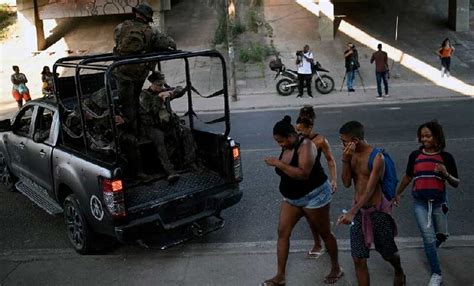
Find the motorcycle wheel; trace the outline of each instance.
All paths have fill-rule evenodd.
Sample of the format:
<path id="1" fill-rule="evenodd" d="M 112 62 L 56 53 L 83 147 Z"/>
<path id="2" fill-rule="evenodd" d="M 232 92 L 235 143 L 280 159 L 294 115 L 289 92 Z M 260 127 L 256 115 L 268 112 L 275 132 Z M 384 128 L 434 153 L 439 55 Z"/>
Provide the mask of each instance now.
<path id="1" fill-rule="evenodd" d="M 288 87 L 288 85 L 293 83 L 293 81 L 287 78 L 282 78 L 284 79 L 281 79 L 277 82 L 276 87 L 278 94 L 282 95 L 283 96 L 287 96 L 291 95 L 294 91 L 295 87 L 294 86 Z"/>
<path id="2" fill-rule="evenodd" d="M 319 92 L 322 94 L 327 94 L 331 92 L 334 88 L 334 81 L 330 76 L 326 75 L 322 75 L 321 78 L 317 78 L 315 81 L 315 86 L 318 92 Z"/>

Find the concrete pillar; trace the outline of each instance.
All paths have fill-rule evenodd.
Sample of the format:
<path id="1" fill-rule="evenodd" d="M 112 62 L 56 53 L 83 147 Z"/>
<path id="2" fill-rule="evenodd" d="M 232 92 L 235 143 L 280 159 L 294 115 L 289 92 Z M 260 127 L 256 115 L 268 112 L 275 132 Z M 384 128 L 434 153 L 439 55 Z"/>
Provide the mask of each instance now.
<path id="1" fill-rule="evenodd" d="M 39 17 L 36 4 L 36 0 L 33 1 L 29 0 L 17 0 L 17 16 L 19 24 L 21 28 L 22 33 L 22 37 L 29 40 L 24 42 L 24 48 L 30 51 L 43 50 L 46 48 L 46 44 L 43 25 L 43 21 Z"/>
<path id="2" fill-rule="evenodd" d="M 319 14 L 318 30 L 320 37 L 321 41 L 332 41 L 334 38 L 334 5 L 331 0 L 316 0 L 316 2 L 319 2 L 320 11 Z"/>
<path id="3" fill-rule="evenodd" d="M 153 0 L 148 2 L 153 9 L 154 13 L 153 14 L 153 24 L 152 24 L 155 28 L 164 33 L 166 32 L 165 17 L 164 11 L 169 10 L 171 9 L 170 0 Z"/>
<path id="4" fill-rule="evenodd" d="M 469 20 L 470 0 L 449 0 L 448 15 L 448 22 L 451 28 L 457 31 L 461 32 L 465 31 L 469 31 Z"/>

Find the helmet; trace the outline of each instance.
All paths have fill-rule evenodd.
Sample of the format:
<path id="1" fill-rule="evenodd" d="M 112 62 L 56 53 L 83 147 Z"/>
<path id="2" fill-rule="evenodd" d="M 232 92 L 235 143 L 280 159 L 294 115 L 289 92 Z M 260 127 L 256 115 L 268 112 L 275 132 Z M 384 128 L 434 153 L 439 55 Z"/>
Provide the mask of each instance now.
<path id="1" fill-rule="evenodd" d="M 149 76 L 148 77 L 148 81 L 150 81 L 153 85 L 153 83 L 160 84 L 166 84 L 165 77 L 161 72 L 157 71 L 155 71 Z"/>
<path id="2" fill-rule="evenodd" d="M 153 9 L 148 5 L 144 3 L 142 3 L 133 8 L 132 6 L 132 12 L 141 14 L 143 16 L 150 22 L 153 22 Z"/>

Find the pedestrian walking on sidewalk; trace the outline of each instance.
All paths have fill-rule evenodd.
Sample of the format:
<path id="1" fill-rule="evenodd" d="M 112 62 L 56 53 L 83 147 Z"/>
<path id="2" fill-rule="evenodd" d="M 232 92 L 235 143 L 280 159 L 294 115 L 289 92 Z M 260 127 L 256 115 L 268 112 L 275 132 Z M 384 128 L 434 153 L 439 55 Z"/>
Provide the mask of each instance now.
<path id="1" fill-rule="evenodd" d="M 296 54 L 297 58 L 296 61 L 298 77 L 298 93 L 297 97 L 303 97 L 303 92 L 305 86 L 309 97 L 313 97 L 311 88 L 312 74 L 312 65 L 314 61 L 313 54 L 309 50 L 309 45 L 305 45 L 302 51 L 297 51 Z"/>
<path id="2" fill-rule="evenodd" d="M 441 77 L 444 77 L 445 74 L 448 78 L 450 75 L 450 71 L 451 57 L 454 52 L 454 48 L 450 43 L 449 37 L 443 40 L 443 41 L 440 48 L 437 51 L 438 56 L 440 57 L 441 63 Z"/>
<path id="3" fill-rule="evenodd" d="M 20 73 L 20 70 L 18 66 L 14 65 L 15 66 L 12 66 L 14 72 L 11 76 L 11 81 L 13 85 L 12 90 L 12 94 L 14 98 L 18 105 L 19 110 L 21 108 L 23 104 L 23 100 L 27 101 L 31 100 L 28 87 L 27 88 L 26 84 L 28 81 L 26 75 L 22 73 Z"/>
<path id="4" fill-rule="evenodd" d="M 324 242 L 331 260 L 331 269 L 329 274 L 325 277 L 324 282 L 330 284 L 336 283 L 343 275 L 338 260 L 338 249 L 336 239 L 330 229 L 329 209 L 332 198 L 330 184 L 316 159 L 318 154 L 316 146 L 308 139 L 297 134 L 289 116 L 285 116 L 282 120 L 276 123 L 273 129 L 273 136 L 276 142 L 283 148 L 279 158 L 273 157 L 265 157 L 265 163 L 269 166 L 275 167 L 275 171 L 281 178 L 279 188 L 284 198 L 281 204 L 278 229 L 277 256 L 277 274 L 272 278 L 265 281 L 260 285 L 285 285 L 286 264 L 289 251 L 289 241 L 293 228 L 303 216 L 317 229 Z"/>
<path id="5" fill-rule="evenodd" d="M 355 49 L 355 45 L 350 42 L 347 45 L 347 49 L 344 53 L 345 62 L 347 86 L 349 92 L 354 92 L 353 84 L 355 79 L 355 73 L 358 69 L 360 66 L 358 59 L 358 53 L 356 47 Z"/>
<path id="6" fill-rule="evenodd" d="M 300 109 L 299 117 L 296 122 L 296 129 L 298 133 L 311 140 L 316 147 L 317 153 L 315 164 L 317 164 L 321 176 L 327 177 L 320 162 L 321 155 L 324 154 L 327 161 L 330 178 L 329 182 L 331 186 L 331 191 L 333 195 L 337 190 L 337 175 L 336 164 L 328 140 L 321 134 L 314 131 L 314 120 L 316 119 L 316 115 L 312 106 L 307 105 Z M 312 222 L 307 218 L 314 240 L 313 248 L 308 253 L 308 257 L 317 259 L 324 254 L 324 250 L 322 248 L 319 231 Z"/>
<path id="7" fill-rule="evenodd" d="M 377 99 L 382 99 L 382 90 L 381 83 L 383 80 L 385 94 L 385 98 L 389 96 L 388 91 L 388 81 L 387 79 L 389 70 L 388 65 L 388 57 L 386 52 L 382 51 L 382 45 L 380 42 L 377 46 L 377 51 L 373 53 L 370 62 L 371 64 L 375 62 L 375 68 L 377 88 L 378 94 Z"/>
<path id="8" fill-rule="evenodd" d="M 369 158 L 375 149 L 364 140 L 364 128 L 362 124 L 356 121 L 351 121 L 344 124 L 340 129 L 340 138 L 343 144 L 342 167 L 342 180 L 345 187 L 349 189 L 353 180 L 355 191 L 352 208 L 338 218 L 337 224 L 351 224 L 350 233 L 351 254 L 353 259 L 358 285 L 370 285 L 370 280 L 367 261 L 370 255 L 370 247 L 373 241 L 376 249 L 386 261 L 392 265 L 395 271 L 394 286 L 406 285 L 406 279 L 394 239 L 396 232 L 396 224 L 391 214 L 392 205 L 382 192 L 381 181 L 385 172 L 385 157 L 382 152 L 378 152 L 373 160 L 372 168 L 369 167 Z"/>
<path id="9" fill-rule="evenodd" d="M 409 157 L 405 175 L 402 177 L 394 202 L 397 206 L 400 203 L 401 195 L 409 184 L 414 179 L 412 187 L 413 205 L 414 214 L 424 242 L 424 248 L 431 270 L 432 275 L 428 286 L 437 286 L 441 284 L 442 280 L 441 271 L 437 252 L 437 248 L 448 238 L 447 217 L 448 207 L 446 189 L 446 182 L 453 187 L 458 187 L 460 182 L 455 161 L 452 155 L 444 150 L 446 146 L 445 141 L 444 133 L 441 125 L 436 120 L 422 124 L 418 129 L 417 134 L 418 140 L 421 144 L 420 148 L 412 152 Z"/>

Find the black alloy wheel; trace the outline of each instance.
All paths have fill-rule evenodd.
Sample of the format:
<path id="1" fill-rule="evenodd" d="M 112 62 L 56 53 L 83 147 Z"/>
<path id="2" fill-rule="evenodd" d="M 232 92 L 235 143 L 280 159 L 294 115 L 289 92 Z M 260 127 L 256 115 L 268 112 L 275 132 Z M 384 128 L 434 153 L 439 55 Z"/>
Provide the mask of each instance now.
<path id="1" fill-rule="evenodd" d="M 87 224 L 85 217 L 81 209 L 78 201 L 75 195 L 71 194 L 65 199 L 64 204 L 64 216 L 68 238 L 71 243 L 76 251 L 81 254 L 88 254 L 92 253 L 93 249 L 93 233 Z"/>

